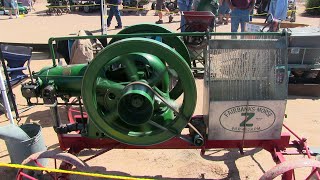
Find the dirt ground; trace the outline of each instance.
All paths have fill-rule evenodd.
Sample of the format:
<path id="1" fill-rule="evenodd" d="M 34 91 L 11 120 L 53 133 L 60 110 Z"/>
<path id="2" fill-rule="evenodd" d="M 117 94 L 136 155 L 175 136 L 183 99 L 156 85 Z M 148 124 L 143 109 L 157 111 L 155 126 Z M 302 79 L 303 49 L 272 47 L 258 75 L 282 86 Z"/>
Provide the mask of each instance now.
<path id="1" fill-rule="evenodd" d="M 126 175 L 140 177 L 174 179 L 258 179 L 262 174 L 270 169 L 275 165 L 270 155 L 267 151 L 256 148 L 246 149 L 244 155 L 240 154 L 237 149 L 213 149 L 206 152 L 204 156 L 200 156 L 200 150 L 113 150 L 87 162 L 92 167 L 91 171 L 106 174 Z M 45 3 L 38 1 L 35 5 L 36 11 L 23 17 L 16 19 L 8 20 L 8 16 L 0 16 L 0 23 L 1 29 L 0 38 L 0 42 L 34 43 L 47 43 L 48 39 L 52 37 L 75 35 L 78 30 L 83 29 L 88 30 L 96 34 L 100 34 L 100 18 L 98 13 L 87 14 L 81 13 L 77 13 L 65 14 L 61 16 L 47 16 L 45 13 Z M 301 136 L 306 137 L 310 146 L 315 147 L 319 147 L 319 134 L 320 122 L 319 118 L 320 112 L 318 108 L 320 104 L 318 97 L 294 97 L 290 96 L 287 102 L 286 114 L 289 116 L 283 122 Z M 21 114 L 22 118 L 21 123 L 37 122 L 42 126 L 43 134 L 48 149 L 55 149 L 59 148 L 59 144 L 51 123 L 49 108 L 44 106 L 37 106 L 26 112 Z M 139 23 L 154 23 L 157 19 L 152 10 L 145 16 L 122 16 L 124 26 L 128 26 Z M 48 53 L 34 52 L 32 58 L 31 67 L 33 71 L 39 71 L 42 67 L 51 65 Z M 307 17 L 303 16 L 304 6 L 300 3 L 298 7 L 298 12 L 297 23 L 301 23 L 316 27 L 320 27 L 320 17 Z M 200 79 L 196 79 L 198 94 L 198 99 L 195 114 L 202 114 L 203 81 Z M 3 140 L 0 140 L 0 162 L 10 163 L 9 155 Z M 27 103 L 20 93 L 20 86 L 13 88 L 19 109 L 25 107 Z M 174 23 L 166 23 L 162 26 L 177 32 L 180 16 L 174 16 Z M 1 179 L 13 179 L 14 173 L 9 170 L 0 170 Z M 79 158 L 84 159 L 98 150 L 93 149 L 84 151 L 79 154 Z M 225 25 L 217 27 L 217 32 L 230 32 L 230 25 Z M 297 179 L 302 179 L 310 170 L 301 169 L 298 174 Z M 7 118 L 3 114 L 0 118 L 1 125 L 9 124 Z M 112 28 L 116 25 L 115 18 L 108 33 L 114 34 L 119 31 Z M 62 106 L 60 109 L 61 116 L 65 119 L 67 115 Z M 296 155 L 293 157 L 286 156 L 287 159 L 302 158 L 303 156 Z M 258 19 L 254 18 L 254 22 L 260 22 L 264 19 Z"/>

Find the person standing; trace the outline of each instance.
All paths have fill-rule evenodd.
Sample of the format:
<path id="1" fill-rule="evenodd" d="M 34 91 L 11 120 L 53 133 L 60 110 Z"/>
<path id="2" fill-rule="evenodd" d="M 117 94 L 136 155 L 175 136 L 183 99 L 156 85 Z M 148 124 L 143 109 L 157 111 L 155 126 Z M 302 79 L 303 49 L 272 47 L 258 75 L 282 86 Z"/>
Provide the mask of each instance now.
<path id="1" fill-rule="evenodd" d="M 250 21 L 250 12 L 253 10 L 256 0 L 228 0 L 229 6 L 231 10 L 231 32 L 238 32 L 239 24 L 241 25 L 241 32 L 244 32 L 245 30 L 245 23 Z"/>
<path id="2" fill-rule="evenodd" d="M 193 2 L 193 0 L 177 0 L 177 2 L 181 16 L 180 26 L 181 32 L 184 32 L 185 30 L 185 19 L 183 15 L 182 17 L 182 12 L 185 11 L 191 11 L 192 6 Z"/>
<path id="3" fill-rule="evenodd" d="M 18 4 L 16 0 L 4 0 L 4 5 L 5 9 L 8 9 L 9 11 L 9 17 L 10 15 L 9 19 L 10 19 L 14 18 L 12 16 L 12 11 L 14 11 L 15 15 L 15 16 L 17 19 L 19 14 L 18 9 Z"/>
<path id="4" fill-rule="evenodd" d="M 114 27 L 117 29 L 121 29 L 122 27 L 122 23 L 119 10 L 119 5 L 121 4 L 121 0 L 108 0 L 108 4 L 110 4 L 109 17 L 108 15 L 107 22 L 107 27 L 110 27 L 113 16 L 115 16 L 118 24 L 118 25 Z"/>
<path id="5" fill-rule="evenodd" d="M 281 20 L 286 20 L 287 16 L 288 6 L 288 1 L 286 0 L 287 1 L 281 0 L 271 0 L 270 3 L 268 13 L 271 14 L 272 14 L 273 19 L 274 19 Z M 268 19 L 268 20 L 272 20 L 272 19 Z"/>
<path id="6" fill-rule="evenodd" d="M 225 23 L 224 24 L 228 25 L 229 20 L 230 16 L 230 14 L 231 10 L 230 10 L 228 2 L 227 1 L 229 0 L 219 0 L 219 19 L 217 23 L 217 24 L 221 24 Z M 226 20 L 224 21 L 223 19 L 225 16 Z"/>
<path id="7" fill-rule="evenodd" d="M 162 21 L 163 16 L 162 9 L 166 9 L 164 10 L 168 13 L 171 13 L 170 12 L 166 6 L 165 7 L 164 0 L 157 0 L 156 5 L 156 10 L 158 14 L 159 20 L 155 22 L 157 23 L 155 24 L 163 24 L 163 19 Z M 170 14 L 169 17 L 169 23 L 171 23 L 173 19 L 173 16 Z"/>

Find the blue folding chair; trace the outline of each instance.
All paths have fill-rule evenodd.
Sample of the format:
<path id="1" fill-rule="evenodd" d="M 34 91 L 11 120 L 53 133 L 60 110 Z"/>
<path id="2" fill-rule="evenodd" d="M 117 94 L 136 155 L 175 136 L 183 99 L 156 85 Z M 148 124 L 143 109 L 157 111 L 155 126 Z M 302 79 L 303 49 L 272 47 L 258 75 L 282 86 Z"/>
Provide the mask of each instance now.
<path id="1" fill-rule="evenodd" d="M 15 85 L 16 84 L 27 77 L 29 76 L 25 74 L 22 71 L 28 69 L 30 77 L 32 78 L 31 75 L 30 65 L 30 61 L 32 54 L 32 47 L 18 46 L 9 45 L 1 44 L 1 46 L 2 58 L 7 62 L 5 66 L 3 63 L 3 66 L 7 71 L 10 78 L 9 80 L 11 85 Z"/>
<path id="2" fill-rule="evenodd" d="M 28 69 L 31 80 L 33 81 L 31 74 L 30 64 L 30 60 L 32 55 L 32 47 L 18 46 L 16 46 L 1 44 L 0 49 L 0 57 L 3 69 L 7 83 L 9 101 L 11 101 L 13 108 L 15 112 L 17 121 L 21 120 L 20 119 L 19 114 L 16 103 L 15 104 L 15 99 L 14 95 L 12 91 L 12 86 L 13 86 L 19 82 L 29 76 L 25 74 L 22 71 Z M 26 68 L 25 66 L 26 63 Z"/>

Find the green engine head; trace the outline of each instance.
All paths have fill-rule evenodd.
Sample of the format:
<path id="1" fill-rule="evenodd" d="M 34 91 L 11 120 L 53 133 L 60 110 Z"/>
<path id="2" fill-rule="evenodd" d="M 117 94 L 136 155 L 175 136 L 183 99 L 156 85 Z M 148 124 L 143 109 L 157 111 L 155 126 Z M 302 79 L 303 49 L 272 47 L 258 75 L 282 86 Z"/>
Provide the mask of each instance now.
<path id="1" fill-rule="evenodd" d="M 63 66 L 49 67 L 43 68 L 43 69 L 34 75 L 34 76 L 38 81 L 41 88 L 42 89 L 49 85 L 55 86 L 54 87 L 59 96 L 67 95 L 68 96 L 80 96 L 81 94 L 81 89 L 82 79 L 88 65 L 84 64 L 78 64 L 76 65 Z"/>

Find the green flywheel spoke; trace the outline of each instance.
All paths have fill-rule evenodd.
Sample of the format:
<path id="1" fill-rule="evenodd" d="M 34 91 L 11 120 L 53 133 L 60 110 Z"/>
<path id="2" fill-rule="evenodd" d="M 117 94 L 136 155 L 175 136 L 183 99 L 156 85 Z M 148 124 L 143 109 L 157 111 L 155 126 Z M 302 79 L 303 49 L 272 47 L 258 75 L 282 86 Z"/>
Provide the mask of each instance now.
<path id="1" fill-rule="evenodd" d="M 168 95 L 164 92 L 162 91 L 157 87 L 152 88 L 163 98 L 168 98 Z"/>
<path id="2" fill-rule="evenodd" d="M 167 75 L 168 77 L 168 71 L 166 70 L 161 70 L 163 71 L 158 71 L 154 72 L 154 74 L 151 78 L 147 80 L 148 84 L 152 87 L 156 85 L 160 82 L 163 81 L 164 77 L 165 79 Z"/>
<path id="3" fill-rule="evenodd" d="M 107 112 L 103 112 L 103 113 L 102 117 L 104 121 L 112 124 L 112 123 L 116 121 L 119 117 L 117 113 L 118 112 L 113 109 L 109 109 Z"/>
<path id="4" fill-rule="evenodd" d="M 128 79 L 131 81 L 137 81 L 139 80 L 138 71 L 136 66 L 133 60 L 127 59 L 123 59 L 125 60 L 122 60 L 123 65 L 124 63 L 126 74 L 127 72 Z"/>
<path id="5" fill-rule="evenodd" d="M 157 94 L 161 97 L 157 97 L 161 100 L 160 106 L 165 106 L 169 108 L 175 112 L 175 113 L 179 113 L 178 108 L 179 110 L 179 107 L 177 103 L 176 103 L 174 99 L 170 99 L 166 94 L 159 89 L 160 88 L 155 87 L 154 89 L 156 93 L 159 93 Z"/>
<path id="6" fill-rule="evenodd" d="M 117 92 L 121 92 L 124 88 L 125 86 L 123 84 L 114 82 L 110 80 L 100 77 L 98 78 L 97 79 L 97 83 L 96 88 L 97 92 L 103 92 L 108 91 Z"/>

